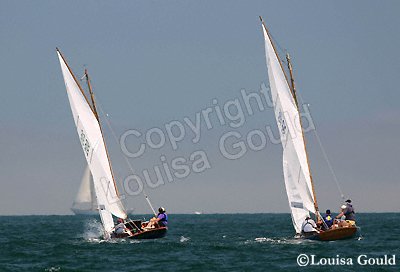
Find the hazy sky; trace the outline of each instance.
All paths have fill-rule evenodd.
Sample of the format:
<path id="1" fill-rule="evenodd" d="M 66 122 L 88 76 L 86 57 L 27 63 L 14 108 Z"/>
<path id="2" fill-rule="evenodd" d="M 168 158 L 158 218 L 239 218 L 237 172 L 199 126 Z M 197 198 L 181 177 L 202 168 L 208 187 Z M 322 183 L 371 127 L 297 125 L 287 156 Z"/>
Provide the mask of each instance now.
<path id="1" fill-rule="evenodd" d="M 264 81 L 268 86 L 263 37 L 258 16 L 262 16 L 279 46 L 291 52 L 298 91 L 310 108 L 316 127 L 346 196 L 352 198 L 358 211 L 400 211 L 399 157 L 400 111 L 397 77 L 400 71 L 399 1 L 273 1 L 83 1 L 0 1 L 0 80 L 1 84 L 0 155 L 1 188 L 0 193 L 0 214 L 67 214 L 78 189 L 85 163 L 73 121 L 55 49 L 59 47 L 79 78 L 85 66 L 89 69 L 97 98 L 119 138 L 129 128 L 144 133 L 155 126 L 165 131 L 165 125 L 176 119 L 184 125 L 185 117 L 193 120 L 204 109 L 218 105 L 222 108 L 226 102 L 236 99 L 244 106 L 240 91 L 257 92 Z M 146 168 L 155 181 L 154 165 L 162 168 L 163 159 L 169 168 L 173 159 L 182 157 L 188 160 L 193 152 L 200 150 L 206 154 L 210 169 L 179 179 L 146 190 L 155 206 L 164 205 L 170 213 L 201 211 L 206 212 L 289 212 L 283 180 L 281 146 L 269 143 L 260 151 L 249 150 L 238 160 L 228 160 L 219 152 L 219 139 L 228 132 L 240 133 L 245 141 L 247 133 L 256 129 L 266 133 L 266 125 L 277 131 L 272 108 L 260 111 L 252 100 L 254 115 L 244 114 L 245 122 L 225 120 L 227 124 L 221 125 L 214 111 L 210 116 L 213 128 L 208 130 L 205 121 L 201 119 L 201 136 L 197 143 L 192 142 L 194 135 L 185 124 L 186 135 L 175 150 L 168 141 L 160 150 L 148 147 L 141 157 L 129 160 L 141 178 Z M 313 134 L 307 133 L 311 165 L 320 208 L 337 210 L 340 204 L 340 195 Z M 119 146 L 104 122 L 104 128 L 116 175 L 121 181 L 130 174 Z M 149 210 L 142 196 L 127 196 L 127 206 L 141 213 Z M 130 149 L 135 151 L 145 139 L 143 135 L 140 139 L 129 138 Z M 226 146 L 235 142 L 231 137 Z"/>

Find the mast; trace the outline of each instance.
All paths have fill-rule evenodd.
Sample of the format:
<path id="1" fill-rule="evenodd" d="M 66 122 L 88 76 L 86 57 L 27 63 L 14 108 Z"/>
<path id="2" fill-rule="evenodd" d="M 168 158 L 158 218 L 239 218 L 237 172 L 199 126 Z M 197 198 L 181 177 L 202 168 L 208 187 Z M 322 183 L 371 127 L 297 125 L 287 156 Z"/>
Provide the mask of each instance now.
<path id="1" fill-rule="evenodd" d="M 84 72 L 85 74 L 85 76 L 87 83 L 90 95 L 92 103 L 93 111 L 96 117 L 96 118 L 99 122 L 100 125 L 100 123 L 99 118 L 96 106 L 94 97 L 90 80 L 87 70 L 86 68 Z"/>
<path id="2" fill-rule="evenodd" d="M 295 82 L 293 74 L 293 70 L 289 53 L 286 53 L 286 56 L 289 73 L 290 74 L 291 86 L 292 93 L 297 107 L 297 110 L 299 114 L 299 119 L 301 127 L 301 131 L 302 133 L 304 146 L 307 159 L 307 163 L 310 175 L 310 178 L 314 200 L 314 206 L 316 211 L 316 215 L 317 221 L 320 217 L 319 214 L 319 210 L 316 197 L 315 189 L 310 167 L 308 154 L 307 150 L 305 137 L 301 118 L 300 113 L 299 105 L 298 102 L 296 92 Z"/>
<path id="3" fill-rule="evenodd" d="M 109 154 L 108 150 L 104 137 L 104 135 L 102 127 L 98 114 L 95 101 L 94 95 L 92 89 L 91 82 L 90 84 L 90 79 L 86 68 L 85 70 L 85 76 L 87 83 L 91 99 L 93 107 L 93 112 L 99 124 L 100 129 L 106 152 L 107 157 L 109 164 L 110 169 L 113 181 L 117 196 L 119 197 L 120 196 L 119 194 L 118 187 L 117 187 L 113 171 Z"/>
<path id="4" fill-rule="evenodd" d="M 286 53 L 286 56 L 288 68 L 290 74 L 291 86 L 293 96 L 296 103 L 297 108 L 298 107 L 298 103 L 297 99 L 295 83 L 294 79 L 292 66 L 290 57 L 289 53 Z"/>

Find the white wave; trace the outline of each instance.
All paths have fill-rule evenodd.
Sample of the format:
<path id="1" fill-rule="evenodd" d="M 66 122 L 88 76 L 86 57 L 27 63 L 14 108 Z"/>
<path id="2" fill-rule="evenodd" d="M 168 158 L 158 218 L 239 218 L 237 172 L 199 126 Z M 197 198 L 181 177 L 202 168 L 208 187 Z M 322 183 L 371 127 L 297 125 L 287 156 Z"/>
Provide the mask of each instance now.
<path id="1" fill-rule="evenodd" d="M 48 272 L 56 272 L 61 270 L 61 268 L 57 266 L 58 267 L 54 267 L 46 268 L 45 271 Z"/>
<path id="2" fill-rule="evenodd" d="M 266 242 L 271 241 L 274 239 L 264 237 L 261 237 L 253 239 L 257 242 Z"/>
<path id="3" fill-rule="evenodd" d="M 243 243 L 247 244 L 256 243 L 261 243 L 280 244 L 300 244 L 305 240 L 301 240 L 293 238 L 281 237 L 283 238 L 275 237 L 277 238 L 262 237 L 258 237 L 253 240 L 247 240 Z"/>
<path id="4" fill-rule="evenodd" d="M 180 239 L 181 244 L 182 243 L 186 242 L 190 240 L 190 238 L 188 237 L 181 236 Z"/>

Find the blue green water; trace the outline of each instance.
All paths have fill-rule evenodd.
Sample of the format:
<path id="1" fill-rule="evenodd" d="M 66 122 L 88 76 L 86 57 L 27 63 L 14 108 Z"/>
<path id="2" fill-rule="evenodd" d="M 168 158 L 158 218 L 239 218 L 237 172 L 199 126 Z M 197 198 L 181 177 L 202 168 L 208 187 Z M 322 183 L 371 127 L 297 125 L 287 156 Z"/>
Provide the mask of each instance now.
<path id="1" fill-rule="evenodd" d="M 306 241 L 293 238 L 294 232 L 289 214 L 239 214 L 169 215 L 170 229 L 166 237 L 161 239 L 144 241 L 128 240 L 119 240 L 105 241 L 100 238 L 100 226 L 98 217 L 72 216 L 0 216 L 0 271 L 166 271 L 318 271 L 400 271 L 400 232 L 399 228 L 400 214 L 387 213 L 385 214 L 357 214 L 358 223 L 361 228 L 361 237 L 348 240 L 328 242 Z M 310 256 L 314 254 L 316 259 L 323 258 L 353 258 L 353 265 L 333 266 L 312 265 L 305 268 L 299 267 L 296 260 L 300 253 Z M 357 257 L 361 254 L 365 254 L 369 257 L 381 257 L 385 255 L 396 255 L 396 266 L 361 266 L 357 264 Z"/>

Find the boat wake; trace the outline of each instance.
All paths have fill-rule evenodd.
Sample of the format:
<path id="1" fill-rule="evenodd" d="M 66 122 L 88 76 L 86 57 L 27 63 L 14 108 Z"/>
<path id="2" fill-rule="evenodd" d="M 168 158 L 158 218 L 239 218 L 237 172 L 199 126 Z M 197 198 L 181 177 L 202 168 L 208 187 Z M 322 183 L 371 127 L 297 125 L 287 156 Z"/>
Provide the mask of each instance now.
<path id="1" fill-rule="evenodd" d="M 243 243 L 248 244 L 258 243 L 277 244 L 299 244 L 303 243 L 303 240 L 297 239 L 296 238 L 280 237 L 271 238 L 267 237 L 258 237 L 253 240 L 247 240 Z"/>
<path id="2" fill-rule="evenodd" d="M 135 244 L 140 243 L 142 242 L 138 240 L 134 240 L 122 238 L 111 239 L 95 238 L 90 238 L 85 240 L 90 243 L 100 244 L 102 243 L 117 244 Z"/>

